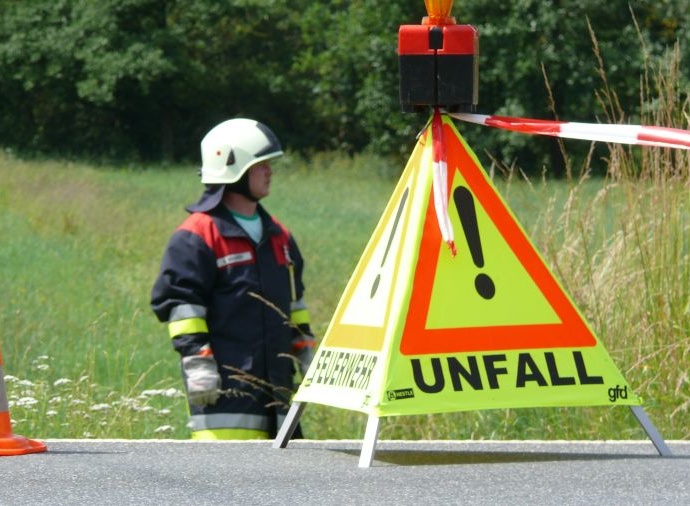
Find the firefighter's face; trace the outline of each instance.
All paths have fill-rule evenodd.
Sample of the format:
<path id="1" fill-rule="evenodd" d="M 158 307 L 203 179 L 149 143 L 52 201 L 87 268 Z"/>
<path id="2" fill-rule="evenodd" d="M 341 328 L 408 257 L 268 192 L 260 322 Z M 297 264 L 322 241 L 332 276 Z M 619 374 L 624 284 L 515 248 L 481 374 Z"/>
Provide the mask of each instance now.
<path id="1" fill-rule="evenodd" d="M 251 195 L 257 199 L 261 199 L 269 195 L 270 191 L 270 186 L 272 173 L 272 169 L 269 161 L 264 161 L 252 166 L 249 170 L 249 187 Z"/>

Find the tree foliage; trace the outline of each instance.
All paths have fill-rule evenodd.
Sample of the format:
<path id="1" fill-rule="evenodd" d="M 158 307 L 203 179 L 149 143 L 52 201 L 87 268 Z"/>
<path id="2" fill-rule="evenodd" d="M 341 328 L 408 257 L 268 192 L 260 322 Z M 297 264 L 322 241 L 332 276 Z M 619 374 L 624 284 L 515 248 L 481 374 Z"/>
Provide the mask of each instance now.
<path id="1" fill-rule="evenodd" d="M 99 0 L 0 0 L 0 142 L 7 148 L 52 154 L 163 160 L 196 160 L 200 138 L 214 123 L 233 116 L 252 116 L 272 126 L 288 148 L 303 151 L 338 149 L 353 153 L 368 149 L 387 154 L 406 155 L 426 116 L 402 113 L 398 104 L 397 31 L 400 24 L 419 24 L 425 13 L 423 0 L 402 0 L 382 3 L 376 0 Z M 575 121 L 595 121 L 607 112 L 596 99 L 602 83 L 597 57 L 604 63 L 607 79 L 627 116 L 616 120 L 632 120 L 640 113 L 639 80 L 647 62 L 660 56 L 677 41 L 687 48 L 690 32 L 686 27 L 689 15 L 682 0 L 637 0 L 632 7 L 618 2 L 551 0 L 466 0 L 453 8 L 457 22 L 476 25 L 480 32 L 480 112 L 535 117 L 558 117 Z M 463 125 L 475 149 L 507 164 L 514 162 L 531 170 L 557 165 L 558 153 L 550 141 Z M 590 26 L 598 48 L 594 55 Z"/>
<path id="2" fill-rule="evenodd" d="M 678 39 L 689 35 L 680 28 L 689 17 L 682 1 L 639 0 L 631 3 L 590 0 L 571 1 L 567 0 L 484 0 L 464 3 L 462 13 L 478 27 L 481 35 L 480 108 L 488 113 L 589 122 L 635 119 L 640 106 L 640 79 L 645 67 L 645 49 L 651 57 L 659 57 Z M 560 156 L 555 140 L 515 135 L 507 132 L 495 132 L 493 136 L 484 137 L 477 144 L 503 163 L 509 164 L 515 161 L 537 170 L 543 166 L 557 168 Z M 629 112 L 629 118 L 605 118 L 603 106 L 595 97 L 604 84 L 599 70 L 604 70 L 607 83 L 615 91 L 622 109 Z M 569 144 L 570 150 L 588 150 L 586 143 L 575 141 Z M 604 69 L 599 69 L 598 58 L 603 61 Z"/>

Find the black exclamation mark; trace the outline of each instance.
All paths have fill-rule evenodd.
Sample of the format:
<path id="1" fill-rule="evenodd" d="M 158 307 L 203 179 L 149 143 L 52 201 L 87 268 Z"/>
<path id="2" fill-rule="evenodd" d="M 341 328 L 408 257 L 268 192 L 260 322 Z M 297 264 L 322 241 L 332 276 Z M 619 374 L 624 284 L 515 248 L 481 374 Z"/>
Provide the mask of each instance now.
<path id="1" fill-rule="evenodd" d="M 409 192 L 409 188 L 406 188 L 403 194 L 399 205 L 397 211 L 392 228 L 389 237 L 387 245 L 381 263 L 382 268 L 385 262 L 393 240 L 395 233 L 397 229 L 402 212 Z M 378 288 L 380 281 L 381 277 L 380 273 L 379 273 L 373 283 L 370 295 L 370 298 L 373 298 Z"/>
<path id="2" fill-rule="evenodd" d="M 469 190 L 462 186 L 458 186 L 454 191 L 453 197 L 459 217 L 461 222 L 474 264 L 479 268 L 484 267 L 484 260 L 473 196 Z M 495 286 L 491 278 L 487 275 L 483 273 L 479 273 L 475 278 L 475 288 L 478 294 L 487 300 L 492 298 L 495 294 Z"/>

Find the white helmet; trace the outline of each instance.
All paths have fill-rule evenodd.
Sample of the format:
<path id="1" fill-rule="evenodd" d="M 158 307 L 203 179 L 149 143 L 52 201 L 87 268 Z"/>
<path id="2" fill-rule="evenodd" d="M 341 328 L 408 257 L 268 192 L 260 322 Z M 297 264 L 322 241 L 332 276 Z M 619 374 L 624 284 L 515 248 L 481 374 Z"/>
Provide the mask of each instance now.
<path id="1" fill-rule="evenodd" d="M 283 152 L 279 141 L 272 131 L 265 125 L 257 121 L 243 118 L 237 118 L 222 122 L 209 131 L 201 142 L 202 167 L 201 172 L 201 182 L 205 184 L 227 184 L 237 182 L 251 166 L 259 162 L 280 156 Z"/>

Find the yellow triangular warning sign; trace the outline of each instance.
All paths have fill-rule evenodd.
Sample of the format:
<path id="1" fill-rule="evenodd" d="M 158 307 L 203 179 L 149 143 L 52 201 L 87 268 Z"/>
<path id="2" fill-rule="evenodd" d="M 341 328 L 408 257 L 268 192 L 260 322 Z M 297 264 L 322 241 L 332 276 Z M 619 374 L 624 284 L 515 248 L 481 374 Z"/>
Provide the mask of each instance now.
<path id="1" fill-rule="evenodd" d="M 498 408 L 619 404 L 640 405 L 640 401 L 547 267 L 447 115 L 437 125 L 445 140 L 445 192 L 434 191 L 432 169 L 435 160 L 431 125 L 423 132 L 392 196 L 348 284 L 310 368 L 295 397 L 296 402 L 314 402 L 384 416 Z M 457 255 L 453 256 L 441 231 L 437 195 L 448 195 L 441 205 L 454 236 Z"/>

